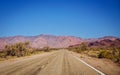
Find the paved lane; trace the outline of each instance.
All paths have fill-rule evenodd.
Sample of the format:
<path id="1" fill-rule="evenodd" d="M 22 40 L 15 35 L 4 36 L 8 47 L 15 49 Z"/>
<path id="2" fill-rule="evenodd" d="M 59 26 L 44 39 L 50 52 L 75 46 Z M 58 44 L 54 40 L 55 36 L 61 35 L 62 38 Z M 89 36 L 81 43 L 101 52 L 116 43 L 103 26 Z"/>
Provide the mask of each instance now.
<path id="1" fill-rule="evenodd" d="M 53 52 L 52 52 L 44 54 L 43 54 L 32 56 L 29 58 L 20 58 L 20 60 L 17 60 L 9 62 L 3 63 L 1 61 L 0 66 L 0 75 L 100 75 L 100 73 L 99 73 L 93 69 L 92 69 L 79 60 L 68 51 L 66 50 L 61 50 Z"/>

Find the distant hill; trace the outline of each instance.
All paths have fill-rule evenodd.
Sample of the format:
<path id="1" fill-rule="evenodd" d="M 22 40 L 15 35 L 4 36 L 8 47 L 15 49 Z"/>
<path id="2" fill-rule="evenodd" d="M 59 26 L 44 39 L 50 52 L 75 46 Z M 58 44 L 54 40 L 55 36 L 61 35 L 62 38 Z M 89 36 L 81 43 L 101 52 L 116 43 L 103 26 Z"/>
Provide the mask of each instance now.
<path id="1" fill-rule="evenodd" d="M 13 44 L 19 42 L 24 42 L 28 41 L 30 42 L 30 46 L 34 48 L 41 48 L 49 46 L 49 47 L 54 48 L 63 48 L 68 47 L 72 45 L 82 44 L 80 43 L 85 42 L 86 42 L 90 45 L 88 46 L 93 46 L 108 45 L 110 44 L 115 45 L 120 45 L 120 38 L 108 36 L 101 38 L 96 38 L 92 39 L 94 38 L 86 39 L 78 37 L 70 36 L 59 36 L 47 35 L 41 34 L 43 35 L 33 36 L 21 36 L 5 37 L 1 37 L 0 40 L 0 48 L 1 50 L 4 49 L 5 45 L 8 45 Z"/>
<path id="2" fill-rule="evenodd" d="M 119 38 L 112 36 L 107 36 L 100 38 L 96 38 L 84 39 L 83 43 L 84 43 L 89 47 L 120 47 L 120 38 Z M 81 45 L 79 44 L 75 44 L 77 45 L 71 45 L 68 47 L 76 47 Z"/>
<path id="3" fill-rule="evenodd" d="M 41 34 L 43 35 L 33 36 L 20 36 L 6 37 L 0 38 L 0 49 L 4 49 L 5 45 L 9 44 L 7 45 L 13 44 L 19 42 L 24 42 L 29 41 L 30 42 L 30 46 L 36 48 L 42 48 L 48 46 L 52 48 L 61 48 L 68 47 L 70 45 L 78 44 L 82 42 L 83 42 L 81 38 L 72 36 L 59 36 L 47 35 Z"/>
<path id="4" fill-rule="evenodd" d="M 97 40 L 92 42 L 88 42 L 88 46 L 91 47 L 120 47 L 120 38 L 114 37 L 105 37 L 101 38 Z"/>

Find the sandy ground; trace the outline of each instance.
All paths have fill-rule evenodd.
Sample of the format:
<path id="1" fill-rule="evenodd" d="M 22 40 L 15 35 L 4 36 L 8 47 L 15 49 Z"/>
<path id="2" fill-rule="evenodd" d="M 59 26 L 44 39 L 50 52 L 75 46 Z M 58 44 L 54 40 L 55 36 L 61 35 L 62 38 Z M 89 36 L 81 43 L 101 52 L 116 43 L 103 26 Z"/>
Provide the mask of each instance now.
<path id="1" fill-rule="evenodd" d="M 12 60 L 8 60 L 0 62 L 0 75 L 100 75 L 99 73 L 87 66 L 81 62 L 77 59 L 75 58 L 77 54 L 72 53 L 66 50 L 58 50 L 60 51 L 56 51 L 42 54 L 38 55 L 36 55 L 28 57 L 19 58 Z"/>
<path id="2" fill-rule="evenodd" d="M 87 56 L 87 55 L 75 53 L 73 52 L 71 52 L 72 54 L 78 57 L 83 60 L 97 69 L 103 72 L 107 75 L 120 75 L 120 64 L 115 63 L 112 61 L 108 59 L 100 59 L 92 57 Z"/>

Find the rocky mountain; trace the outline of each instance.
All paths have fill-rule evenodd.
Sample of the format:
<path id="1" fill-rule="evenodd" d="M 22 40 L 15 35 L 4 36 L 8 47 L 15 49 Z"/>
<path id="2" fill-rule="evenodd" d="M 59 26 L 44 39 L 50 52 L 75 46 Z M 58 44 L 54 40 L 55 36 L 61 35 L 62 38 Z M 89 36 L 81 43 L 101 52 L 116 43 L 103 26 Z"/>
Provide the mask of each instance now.
<path id="1" fill-rule="evenodd" d="M 120 47 L 120 38 L 112 37 L 105 37 L 101 38 L 97 40 L 92 42 L 88 42 L 88 46 L 91 47 Z"/>
<path id="2" fill-rule="evenodd" d="M 83 40 L 81 38 L 72 36 L 58 36 L 48 35 L 40 34 L 42 35 L 34 36 L 20 36 L 8 37 L 4 37 L 0 38 L 0 49 L 4 49 L 5 45 L 8 45 L 13 44 L 19 42 L 24 42 L 29 41 L 30 42 L 30 46 L 34 48 L 42 48 L 48 46 L 52 48 L 64 48 L 69 46 L 70 45 L 79 44 L 83 42 Z"/>
<path id="3" fill-rule="evenodd" d="M 34 36 L 21 36 L 5 37 L 1 37 L 0 40 L 0 50 L 4 49 L 5 45 L 8 45 L 13 44 L 19 42 L 24 42 L 28 41 L 30 42 L 30 46 L 34 48 L 39 48 L 48 47 L 46 46 L 53 48 L 63 48 L 68 47 L 72 45 L 77 45 L 82 43 L 83 42 L 87 42 L 89 45 L 90 46 L 106 45 L 111 44 L 117 45 L 115 44 L 120 45 L 120 38 L 114 37 L 109 36 L 101 38 L 94 38 L 94 39 L 92 38 L 88 39 L 84 39 L 79 37 L 69 36 L 58 36 L 48 35 L 40 34 L 42 35 Z"/>
<path id="4" fill-rule="evenodd" d="M 96 38 L 84 39 L 83 42 L 85 44 L 89 47 L 120 47 L 120 38 L 115 37 L 111 36 L 107 36 L 100 38 Z M 77 44 L 73 45 L 68 46 L 70 47 L 77 47 L 81 45 L 82 44 Z"/>

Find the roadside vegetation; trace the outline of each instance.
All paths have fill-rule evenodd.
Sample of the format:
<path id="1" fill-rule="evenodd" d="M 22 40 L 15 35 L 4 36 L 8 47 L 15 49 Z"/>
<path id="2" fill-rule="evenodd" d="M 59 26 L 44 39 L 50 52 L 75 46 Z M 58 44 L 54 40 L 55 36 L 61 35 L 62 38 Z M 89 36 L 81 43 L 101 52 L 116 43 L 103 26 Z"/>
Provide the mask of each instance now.
<path id="1" fill-rule="evenodd" d="M 120 64 L 120 47 L 89 47 L 84 43 L 80 44 L 79 46 L 71 47 L 67 48 L 71 51 L 73 51 L 78 53 L 85 54 L 92 57 L 99 58 L 104 58 L 109 59 Z"/>
<path id="2" fill-rule="evenodd" d="M 52 48 L 46 47 L 40 49 L 38 48 L 31 48 L 29 45 L 31 44 L 28 42 L 18 42 L 20 43 L 16 43 L 11 45 L 6 45 L 4 50 L 0 51 L 0 60 L 2 60 L 14 58 L 20 57 L 34 55 L 32 54 L 37 54 L 45 52 L 49 52 L 53 50 L 56 50 L 56 48 Z"/>

